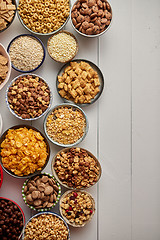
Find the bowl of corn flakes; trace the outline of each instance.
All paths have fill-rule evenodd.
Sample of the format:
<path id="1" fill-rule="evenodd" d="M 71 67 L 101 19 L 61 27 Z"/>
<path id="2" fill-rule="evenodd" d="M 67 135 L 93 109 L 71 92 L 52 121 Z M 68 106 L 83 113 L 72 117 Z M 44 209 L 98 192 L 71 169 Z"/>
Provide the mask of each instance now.
<path id="1" fill-rule="evenodd" d="M 50 152 L 50 148 L 47 140 L 43 134 L 37 129 L 31 126 L 27 125 L 18 125 L 10 128 L 3 133 L 0 139 L 0 162 L 4 170 L 9 174 L 14 177 L 19 178 L 25 178 L 33 176 L 39 173 L 44 169 L 47 164 L 49 160 Z"/>
<path id="2" fill-rule="evenodd" d="M 11 71 L 11 62 L 10 57 L 6 50 L 4 46 L 0 43 L 0 91 L 3 88 L 8 81 L 10 77 Z"/>

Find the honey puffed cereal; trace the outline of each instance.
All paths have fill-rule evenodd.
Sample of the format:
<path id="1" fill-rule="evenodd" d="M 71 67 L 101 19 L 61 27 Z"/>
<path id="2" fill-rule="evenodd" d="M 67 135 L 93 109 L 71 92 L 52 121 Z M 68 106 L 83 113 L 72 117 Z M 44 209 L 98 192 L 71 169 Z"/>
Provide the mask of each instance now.
<path id="1" fill-rule="evenodd" d="M 45 141 L 44 143 L 44 139 L 40 133 L 32 129 L 28 129 L 25 127 L 22 128 L 14 129 L 9 129 L 6 136 L 4 141 L 1 144 L 1 151 L 2 163 L 5 168 L 10 171 L 14 173 L 15 175 L 20 176 L 28 175 L 33 173 L 37 170 L 40 171 L 46 162 L 48 153 L 47 152 L 47 147 Z"/>
<path id="2" fill-rule="evenodd" d="M 69 4 L 69 0 L 20 0 L 19 2 L 18 11 L 21 18 L 24 24 L 30 29 L 35 32 L 41 33 L 43 34 L 50 33 L 57 30 L 58 29 L 64 24 L 67 19 L 69 15 L 70 8 Z"/>

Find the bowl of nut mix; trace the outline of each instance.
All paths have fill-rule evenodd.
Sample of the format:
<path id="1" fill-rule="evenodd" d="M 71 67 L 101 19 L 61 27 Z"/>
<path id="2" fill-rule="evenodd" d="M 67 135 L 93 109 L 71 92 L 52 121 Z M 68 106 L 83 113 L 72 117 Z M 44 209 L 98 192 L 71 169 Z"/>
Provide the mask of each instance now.
<path id="1" fill-rule="evenodd" d="M 52 170 L 53 174 L 59 183 L 63 186 L 70 189 L 83 189 L 88 188 L 92 186 L 98 182 L 101 176 L 101 167 L 99 162 L 97 158 L 91 153 L 87 150 L 82 148 L 74 147 L 76 148 L 65 148 L 58 152 L 54 157 L 52 161 Z"/>
<path id="2" fill-rule="evenodd" d="M 65 221 L 70 225 L 74 227 L 82 227 L 91 220 L 95 212 L 95 202 L 92 196 L 87 192 L 83 190 L 84 191 L 77 190 L 73 190 L 75 191 L 68 191 L 63 194 L 60 200 L 59 209 L 60 207 L 60 212 Z"/>
<path id="3" fill-rule="evenodd" d="M 25 217 L 23 211 L 19 205 L 15 202 L 14 201 L 7 198 L 1 197 L 0 198 L 0 214 L 1 218 L 0 225 L 0 239 L 3 240 L 17 240 L 21 239 L 22 232 L 25 225 Z"/>
<path id="4" fill-rule="evenodd" d="M 72 102 L 80 106 L 84 106 L 89 105 L 93 103 L 98 100 L 101 95 L 104 88 L 104 78 L 102 73 L 100 69 L 93 63 L 87 60 L 79 59 L 75 59 L 68 63 L 67 63 L 63 66 L 62 67 L 57 75 L 56 85 L 59 96 L 64 100 L 62 101 L 70 103 Z"/>
<path id="5" fill-rule="evenodd" d="M 0 188 L 1 188 L 3 180 L 3 170 L 0 164 Z"/>
<path id="6" fill-rule="evenodd" d="M 8 81 L 10 77 L 11 71 L 11 62 L 10 57 L 6 50 L 4 46 L 0 43 L 0 91 L 3 88 Z"/>
<path id="7" fill-rule="evenodd" d="M 0 3 L 0 33 L 7 29 L 12 23 L 15 17 L 16 13 L 16 0 L 1 0 Z"/>
<path id="8" fill-rule="evenodd" d="M 52 96 L 51 91 L 48 85 L 45 80 L 41 77 L 37 75 L 33 74 L 22 74 L 24 75 L 20 75 L 13 79 L 7 88 L 6 93 L 6 102 L 9 109 L 12 114 L 18 118 L 22 120 L 36 120 L 45 115 L 45 114 L 49 109 L 51 105 L 52 101 Z"/>
<path id="9" fill-rule="evenodd" d="M 41 36 L 46 35 L 50 35 L 55 33 L 62 29 L 65 26 L 69 19 L 70 9 L 70 0 L 57 0 L 56 3 L 53 1 L 31 0 L 33 1 L 27 0 L 19 0 L 18 2 L 18 6 L 17 11 L 18 17 L 21 23 L 26 29 L 34 34 L 41 35 Z"/>
<path id="10" fill-rule="evenodd" d="M 43 213 L 39 213 L 31 217 L 26 224 L 24 229 L 23 232 L 22 239 L 25 240 L 38 240 L 43 239 L 47 240 L 51 239 L 64 240 L 70 240 L 70 231 L 68 226 L 65 220 L 59 215 L 55 213 L 51 212 L 41 212 Z"/>
<path id="11" fill-rule="evenodd" d="M 12 39 L 8 46 L 7 50 L 10 56 L 12 66 L 15 70 L 20 72 L 23 73 L 27 73 L 32 72 L 38 69 L 43 63 L 45 59 L 45 48 L 43 42 L 37 37 L 31 34 L 21 34 Z"/>
<path id="12" fill-rule="evenodd" d="M 47 140 L 43 134 L 37 129 L 31 126 L 27 125 L 17 125 L 10 128 L 4 132 L 0 139 L 0 163 L 5 171 L 10 175 L 17 178 L 25 178 L 33 176 L 40 173 L 46 166 L 49 160 L 50 152 L 50 148 Z"/>
<path id="13" fill-rule="evenodd" d="M 27 205 L 29 207 L 33 210 L 40 211 L 48 211 L 52 208 L 58 203 L 61 193 L 61 188 L 59 184 L 52 175 L 51 175 L 47 173 L 41 173 L 39 174 L 28 179 L 27 179 L 23 185 L 22 190 L 22 196 L 24 201 Z"/>
<path id="14" fill-rule="evenodd" d="M 105 33 L 109 28 L 111 24 L 112 20 L 112 10 L 111 6 L 108 2 L 107 0 L 79 0 L 74 3 L 74 4 L 71 10 L 71 22 L 73 27 L 77 32 L 86 37 L 96 37 L 101 35 Z"/>
<path id="15" fill-rule="evenodd" d="M 62 104 L 57 105 L 49 111 L 45 117 L 44 124 L 44 130 L 46 135 L 51 142 L 59 146 L 64 147 L 71 147 L 81 142 L 85 137 L 88 131 L 89 126 L 87 117 L 83 110 L 79 107 L 75 105 L 71 104 L 64 103 Z"/>

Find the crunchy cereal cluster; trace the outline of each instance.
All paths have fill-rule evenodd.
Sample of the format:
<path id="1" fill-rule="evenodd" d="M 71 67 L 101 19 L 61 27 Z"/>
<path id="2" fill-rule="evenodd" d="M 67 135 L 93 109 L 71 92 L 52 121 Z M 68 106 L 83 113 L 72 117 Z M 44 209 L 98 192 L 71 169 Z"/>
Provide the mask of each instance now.
<path id="1" fill-rule="evenodd" d="M 45 163 L 48 155 L 47 150 L 46 143 L 44 142 L 44 138 L 42 137 L 40 133 L 32 129 L 27 129 L 25 126 L 24 128 L 14 129 L 9 129 L 6 136 L 4 141 L 1 144 L 1 151 L 2 163 L 5 168 L 10 171 L 14 173 L 15 175 L 20 176 L 28 175 L 35 172 L 37 170 L 41 170 Z"/>
<path id="2" fill-rule="evenodd" d="M 8 65 L 7 67 L 8 61 L 6 57 L 4 57 L 1 53 L 0 56 L 0 84 L 4 81 L 7 75 L 8 71 Z"/>
<path id="3" fill-rule="evenodd" d="M 59 93 L 62 97 L 80 104 L 85 103 L 90 103 L 92 99 L 96 96 L 99 91 L 99 88 L 100 84 L 98 74 L 89 64 L 89 63 L 82 61 L 80 63 L 73 61 L 75 62 L 70 62 L 70 65 L 66 67 L 62 76 L 58 76 L 59 86 L 58 84 L 59 92 Z"/>
<path id="4" fill-rule="evenodd" d="M 63 216 L 64 217 L 68 220 L 71 225 L 83 225 L 93 216 L 94 212 L 94 201 L 90 195 L 88 193 L 80 191 L 71 191 L 73 192 L 69 192 L 61 201 L 60 208 L 61 206 L 61 212 Z"/>
<path id="5" fill-rule="evenodd" d="M 68 144 L 72 144 L 78 141 L 83 135 L 85 130 L 86 124 L 86 122 L 83 113 L 79 110 L 75 108 L 71 107 L 64 107 L 62 106 L 52 111 L 50 115 L 49 115 L 47 119 L 46 126 L 47 133 L 49 136 L 51 138 L 58 143 L 67 145 Z"/>
<path id="6" fill-rule="evenodd" d="M 53 167 L 59 178 L 61 182 L 69 187 L 76 188 L 80 188 L 89 187 L 96 183 L 98 180 L 100 176 L 100 169 L 97 162 L 93 157 L 88 154 L 86 150 L 79 148 L 70 148 L 70 149 L 62 151 L 61 153 L 56 156 L 55 162 Z"/>
<path id="7" fill-rule="evenodd" d="M 63 221 L 58 217 L 51 214 L 43 214 L 33 218 L 32 219 L 27 225 L 25 229 L 24 240 L 63 240 L 67 240 L 68 238 L 69 233 L 67 228 Z"/>

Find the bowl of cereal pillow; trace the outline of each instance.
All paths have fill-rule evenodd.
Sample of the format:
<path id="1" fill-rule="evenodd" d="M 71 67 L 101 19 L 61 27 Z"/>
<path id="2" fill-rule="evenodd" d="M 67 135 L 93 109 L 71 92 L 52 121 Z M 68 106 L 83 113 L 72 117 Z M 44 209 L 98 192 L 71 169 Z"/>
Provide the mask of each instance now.
<path id="1" fill-rule="evenodd" d="M 16 13 L 16 0 L 1 0 L 0 3 L 1 10 L 0 13 L 0 33 L 6 30 L 12 23 L 15 17 Z"/>
<path id="2" fill-rule="evenodd" d="M 52 101 L 52 96 L 50 88 L 46 81 L 41 77 L 35 74 L 24 74 L 18 76 L 11 81 L 11 82 L 8 86 L 6 92 L 6 101 L 8 108 L 13 115 L 22 120 L 36 120 L 44 116 L 49 109 L 51 105 Z"/>
<path id="3" fill-rule="evenodd" d="M 68 21 L 69 20 L 70 8 L 70 0 L 58 0 L 55 5 L 53 1 L 49 1 L 33 0 L 34 1 L 19 0 L 17 11 L 18 15 L 18 17 L 21 23 L 26 29 L 34 34 L 40 35 L 42 35 L 40 36 L 53 34 L 62 29 Z"/>
<path id="4" fill-rule="evenodd" d="M 8 81 L 10 77 L 11 71 L 11 62 L 10 57 L 6 50 L 4 46 L 0 43 L 0 91 L 3 88 Z"/>
<path id="5" fill-rule="evenodd" d="M 46 166 L 49 160 L 50 152 L 50 148 L 47 140 L 43 134 L 37 129 L 31 126 L 27 125 L 18 125 L 11 127 L 3 133 L 0 139 L 0 162 L 4 170 L 10 175 L 17 178 L 25 178 L 33 176 L 41 172 Z"/>

